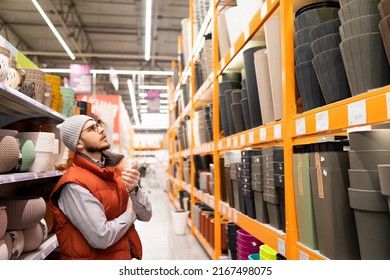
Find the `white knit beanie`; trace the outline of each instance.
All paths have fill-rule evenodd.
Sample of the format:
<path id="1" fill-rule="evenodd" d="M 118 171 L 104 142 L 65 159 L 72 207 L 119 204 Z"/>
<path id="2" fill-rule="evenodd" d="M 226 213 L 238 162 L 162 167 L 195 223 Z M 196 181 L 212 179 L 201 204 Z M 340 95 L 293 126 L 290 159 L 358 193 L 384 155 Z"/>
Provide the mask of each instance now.
<path id="1" fill-rule="evenodd" d="M 77 146 L 80 135 L 83 128 L 86 122 L 90 120 L 94 120 L 93 118 L 86 115 L 76 115 L 68 118 L 62 123 L 56 126 L 59 128 L 62 139 L 62 140 L 67 148 L 68 147 L 71 151 L 76 152 L 77 150 Z"/>

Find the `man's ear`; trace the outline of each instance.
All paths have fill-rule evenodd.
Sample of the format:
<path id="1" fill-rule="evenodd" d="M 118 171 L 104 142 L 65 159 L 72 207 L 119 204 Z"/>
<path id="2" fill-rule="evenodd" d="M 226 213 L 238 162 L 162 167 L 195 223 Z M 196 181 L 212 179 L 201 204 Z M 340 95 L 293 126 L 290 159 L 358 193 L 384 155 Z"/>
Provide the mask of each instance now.
<path id="1" fill-rule="evenodd" d="M 81 141 L 79 141 L 76 147 L 77 150 L 85 148 L 84 147 L 84 146 Z"/>

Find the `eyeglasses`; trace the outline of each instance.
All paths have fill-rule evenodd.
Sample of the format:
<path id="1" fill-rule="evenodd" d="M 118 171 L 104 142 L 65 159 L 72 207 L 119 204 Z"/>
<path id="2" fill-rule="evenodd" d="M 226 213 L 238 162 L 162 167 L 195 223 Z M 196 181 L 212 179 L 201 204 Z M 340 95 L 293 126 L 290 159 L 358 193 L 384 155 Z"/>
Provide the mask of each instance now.
<path id="1" fill-rule="evenodd" d="M 102 126 L 98 123 L 94 123 L 94 124 L 86 128 L 81 131 L 82 132 L 87 130 L 88 131 L 93 131 L 98 132 L 101 127 L 102 129 Z"/>

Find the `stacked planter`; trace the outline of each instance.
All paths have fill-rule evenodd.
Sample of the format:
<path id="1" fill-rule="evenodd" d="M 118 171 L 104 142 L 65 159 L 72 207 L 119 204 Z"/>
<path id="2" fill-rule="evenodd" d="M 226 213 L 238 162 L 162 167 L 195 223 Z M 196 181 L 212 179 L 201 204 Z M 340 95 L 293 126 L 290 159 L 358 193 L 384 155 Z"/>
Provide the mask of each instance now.
<path id="1" fill-rule="evenodd" d="M 338 17 L 339 4 L 336 2 L 322 2 L 306 5 L 296 12 L 294 22 L 295 32 L 294 37 L 295 47 L 294 51 L 295 59 L 295 71 L 298 89 L 301 97 L 303 108 L 305 111 L 325 105 L 325 101 L 312 63 L 313 57 L 311 46 L 313 39 L 310 34 L 310 31 L 316 26 L 324 22 L 334 19 Z"/>
<path id="2" fill-rule="evenodd" d="M 390 66 L 390 2 L 386 0 L 381 0 L 379 4 L 378 3 L 378 8 L 381 19 L 379 23 L 379 29 L 382 39 L 389 64 Z"/>
<path id="3" fill-rule="evenodd" d="M 265 223 L 269 223 L 268 213 L 266 203 L 264 200 L 264 194 L 262 178 L 262 155 L 253 155 L 251 158 L 251 176 L 252 178 L 251 187 L 253 191 L 255 204 L 256 218 L 259 222 Z"/>
<path id="4" fill-rule="evenodd" d="M 363 259 L 390 259 L 390 214 L 386 196 L 382 195 L 378 174 L 378 165 L 385 164 L 390 164 L 390 145 L 388 140 L 390 136 L 390 130 L 384 129 L 383 130 L 357 131 L 349 133 L 350 146 L 349 157 L 350 166 L 349 173 L 350 187 L 348 190 L 350 205 L 354 210 L 361 257 Z"/>
<path id="5" fill-rule="evenodd" d="M 340 0 L 341 7 L 339 13 L 339 17 L 341 22 L 340 31 L 341 39 L 340 48 L 346 73 L 351 91 L 353 96 L 367 92 L 369 90 L 390 84 L 390 69 L 385 52 L 378 26 L 380 19 L 378 7 L 380 0 Z"/>

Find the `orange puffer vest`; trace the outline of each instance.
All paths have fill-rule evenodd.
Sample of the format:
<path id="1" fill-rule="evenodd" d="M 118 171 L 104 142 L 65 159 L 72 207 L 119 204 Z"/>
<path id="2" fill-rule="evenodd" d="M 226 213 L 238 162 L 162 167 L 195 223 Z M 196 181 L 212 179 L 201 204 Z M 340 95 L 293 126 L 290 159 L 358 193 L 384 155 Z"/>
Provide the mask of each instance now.
<path id="1" fill-rule="evenodd" d="M 61 251 L 62 255 L 62 259 L 67 259 L 128 260 L 133 258 L 142 259 L 142 247 L 140 239 L 133 223 L 127 233 L 113 245 L 105 249 L 98 249 L 91 247 L 78 229 L 69 220 L 58 207 L 58 199 L 61 189 L 65 183 L 72 182 L 77 184 L 89 190 L 102 204 L 104 208 L 107 220 L 111 220 L 121 215 L 125 211 L 129 197 L 124 184 L 121 178 L 122 167 L 118 165 L 123 157 L 112 153 L 105 152 L 106 160 L 106 165 L 103 169 L 77 153 L 76 152 L 73 165 L 65 173 L 56 185 L 50 197 L 50 201 L 49 206 L 54 214 L 56 225 L 55 230 Z"/>

